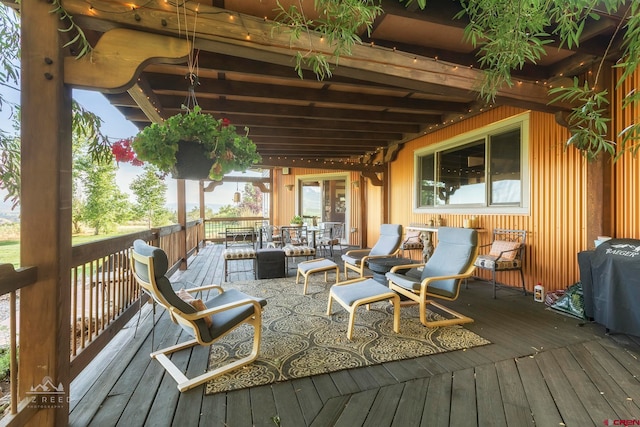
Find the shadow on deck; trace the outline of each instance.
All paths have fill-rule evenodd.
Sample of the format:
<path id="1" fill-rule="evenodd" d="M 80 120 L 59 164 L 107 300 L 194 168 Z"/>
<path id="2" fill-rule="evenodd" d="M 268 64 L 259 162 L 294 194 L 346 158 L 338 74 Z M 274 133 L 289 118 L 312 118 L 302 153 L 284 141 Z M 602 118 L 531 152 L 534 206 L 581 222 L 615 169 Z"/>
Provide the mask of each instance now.
<path id="1" fill-rule="evenodd" d="M 111 345 L 72 383 L 70 424 L 74 426 L 143 426 L 306 426 L 469 426 L 506 425 L 571 426 L 604 425 L 605 420 L 640 420 L 640 338 L 623 335 L 606 335 L 603 327 L 558 314 L 516 291 L 500 290 L 497 299 L 492 299 L 490 286 L 485 283 L 471 281 L 458 300 L 450 305 L 476 320 L 465 326 L 493 343 L 486 346 L 326 374 L 208 396 L 204 396 L 204 385 L 180 394 L 173 379 L 149 356 L 152 346 L 168 345 L 185 339 L 164 313 L 155 314 L 156 326 L 152 335 L 150 304 L 144 307 L 135 336 L 136 318 L 116 338 Z M 188 270 L 177 279 L 197 285 L 222 282 L 221 245 L 209 245 L 192 259 Z M 174 355 L 175 363 L 191 373 L 205 371 L 209 348 L 196 348 Z M 230 280 L 244 280 L 253 278 L 236 274 Z"/>

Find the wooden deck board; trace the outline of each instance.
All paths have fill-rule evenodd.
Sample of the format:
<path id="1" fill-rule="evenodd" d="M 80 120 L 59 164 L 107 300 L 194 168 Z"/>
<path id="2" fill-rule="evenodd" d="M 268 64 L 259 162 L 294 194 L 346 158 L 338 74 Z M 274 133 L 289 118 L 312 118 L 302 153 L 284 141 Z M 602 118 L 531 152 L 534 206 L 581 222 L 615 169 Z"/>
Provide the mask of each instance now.
<path id="1" fill-rule="evenodd" d="M 475 369 L 476 378 L 475 380 L 478 418 L 479 426 L 493 426 L 498 427 L 507 425 L 505 415 L 502 399 L 497 399 L 497 396 L 501 396 L 497 372 L 495 364 L 487 364 L 479 366 Z"/>
<path id="2" fill-rule="evenodd" d="M 379 391 L 379 389 L 372 389 L 352 394 L 347 404 L 337 420 L 336 421 L 334 427 L 345 427 L 362 426 L 367 418 L 367 414 L 372 410 L 372 406 Z"/>
<path id="3" fill-rule="evenodd" d="M 451 409 L 452 377 L 451 371 L 431 377 L 429 382 L 420 427 L 448 427 Z"/>
<path id="4" fill-rule="evenodd" d="M 565 375 L 575 391 L 578 397 L 586 409 L 594 424 L 598 424 L 607 419 L 614 418 L 615 412 L 587 374 L 583 370 L 571 353 L 565 348 L 553 350 L 553 355 L 563 369 Z"/>
<path id="5" fill-rule="evenodd" d="M 477 414 L 476 395 L 474 375 L 473 369 L 470 368 L 461 370 L 455 372 L 452 379 L 451 403 L 450 426 L 466 426 L 471 427 L 477 425 Z"/>
<path id="6" fill-rule="evenodd" d="M 250 389 L 243 389 L 241 390 L 235 390 L 227 393 L 227 420 L 232 419 L 234 427 L 249 427 L 253 425 L 252 420 Z M 156 426 L 161 424 L 152 424 Z"/>
<path id="7" fill-rule="evenodd" d="M 581 426 L 592 425 L 593 423 L 586 410 L 580 401 L 563 372 L 558 365 L 551 352 L 543 352 L 536 356 L 537 363 L 550 391 L 563 419 L 564 425 L 572 425 Z"/>
<path id="8" fill-rule="evenodd" d="M 372 427 L 387 426 L 391 425 L 400 401 L 404 387 L 403 383 L 382 387 L 377 394 L 372 406 L 367 415 L 364 424 L 362 425 Z"/>
<path id="9" fill-rule="evenodd" d="M 291 382 L 279 382 L 272 386 L 277 416 L 281 421 L 283 426 L 292 425 L 290 426 L 304 425 L 304 418 L 301 410 L 298 405 L 293 404 L 296 400 L 296 394 Z M 222 392 L 220 395 L 224 395 Z"/>
<path id="10" fill-rule="evenodd" d="M 312 377 L 312 380 L 316 388 L 316 390 L 322 402 L 326 402 L 328 400 L 341 394 L 329 374 L 322 374 Z"/>
<path id="11" fill-rule="evenodd" d="M 495 364 L 500 388 L 500 394 L 502 398 L 505 417 L 508 425 L 517 425 L 524 426 L 532 424 L 532 418 L 525 392 L 515 362 L 512 358 Z"/>
<path id="12" fill-rule="evenodd" d="M 425 402 L 429 382 L 430 378 L 421 378 L 421 379 L 410 381 L 406 383 L 396 409 L 394 417 L 391 426 L 394 427 L 418 426 L 420 423 Z"/>
<path id="13" fill-rule="evenodd" d="M 306 377 L 293 380 L 292 381 L 297 398 L 297 402 L 300 407 L 307 425 L 311 424 L 318 413 L 319 413 L 323 406 L 323 402 L 318 393 L 311 378 Z"/>
<path id="14" fill-rule="evenodd" d="M 463 326 L 493 342 L 484 346 L 293 380 L 247 389 L 204 396 L 204 385 L 180 394 L 175 382 L 155 360 L 150 359 L 151 316 L 142 317 L 135 340 L 132 336 L 133 325 L 122 331 L 128 338 L 115 340 L 119 348 L 106 350 L 105 357 L 97 369 L 81 374 L 71 387 L 70 424 L 74 426 L 97 425 L 122 425 L 127 427 L 147 425 L 226 425 L 234 427 L 261 425 L 325 426 L 349 422 L 361 425 L 377 419 L 379 425 L 417 425 L 428 426 L 471 425 L 600 425 L 605 419 L 632 419 L 640 416 L 640 338 L 617 334 L 607 336 L 602 326 L 557 314 L 517 292 L 501 291 L 494 301 L 489 286 L 472 282 L 457 301 L 447 302 L 448 306 L 474 318 L 476 322 Z M 178 275 L 196 286 L 222 282 L 221 245 L 208 245 L 190 260 L 189 268 Z M 181 330 L 159 311 L 155 328 L 155 347 L 166 346 L 185 339 Z M 199 373 L 206 368 L 208 348 L 198 348 L 171 356 L 179 365 L 190 373 Z M 252 272 L 233 274 L 232 280 L 253 280 Z"/>
<path id="15" fill-rule="evenodd" d="M 251 409 L 253 425 L 257 427 L 272 427 L 276 425 L 273 420 L 278 418 L 278 412 L 276 406 L 275 399 L 270 386 L 262 386 L 258 387 L 250 388 Z"/>
<path id="16" fill-rule="evenodd" d="M 598 362 L 593 359 L 591 355 L 582 344 L 569 347 L 569 350 L 577 362 L 584 370 L 588 375 L 593 384 L 606 400 L 614 411 L 618 418 L 623 419 L 631 418 L 640 419 L 640 409 L 638 406 L 639 402 L 634 402 L 622 388 L 608 376 L 606 372 Z M 614 418 L 610 416 L 607 418 Z"/>
<path id="17" fill-rule="evenodd" d="M 535 424 L 539 426 L 560 426 L 562 423 L 562 418 L 558 410 L 536 362 L 533 357 L 523 357 L 516 360 L 524 391 L 527 397 L 527 401 L 534 420 Z"/>

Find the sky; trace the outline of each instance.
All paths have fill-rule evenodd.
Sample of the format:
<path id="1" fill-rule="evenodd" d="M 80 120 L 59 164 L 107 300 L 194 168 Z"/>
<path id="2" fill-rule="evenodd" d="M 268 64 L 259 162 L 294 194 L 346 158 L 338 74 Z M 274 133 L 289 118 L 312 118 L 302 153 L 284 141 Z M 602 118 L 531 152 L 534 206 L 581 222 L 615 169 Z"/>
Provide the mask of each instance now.
<path id="1" fill-rule="evenodd" d="M 120 112 L 108 102 L 106 98 L 99 92 L 82 90 L 73 90 L 73 98 L 86 109 L 96 114 L 103 120 L 102 129 L 104 134 L 112 141 L 128 137 L 135 136 L 138 130 L 132 123 L 128 122 Z M 237 186 L 232 183 L 227 183 L 216 188 L 213 193 L 205 193 L 205 205 L 224 205 L 233 203 L 233 194 L 236 190 Z M 133 202 L 132 194 L 129 188 L 129 184 L 133 178 L 142 172 L 142 168 L 133 166 L 129 164 L 120 164 L 116 176 L 116 180 L 122 191 L 129 194 Z M 186 180 L 186 201 L 188 206 L 199 204 L 198 187 L 198 182 Z M 166 202 L 169 207 L 174 208 L 177 199 L 176 180 L 168 177 L 164 180 L 167 184 Z M 12 131 L 8 109 L 5 105 L 0 113 L 0 128 L 6 131 Z M 0 88 L 4 96 L 12 102 L 19 102 L 19 93 L 0 85 Z M 2 201 L 7 194 L 0 189 L 0 210 L 9 210 L 10 204 Z"/>

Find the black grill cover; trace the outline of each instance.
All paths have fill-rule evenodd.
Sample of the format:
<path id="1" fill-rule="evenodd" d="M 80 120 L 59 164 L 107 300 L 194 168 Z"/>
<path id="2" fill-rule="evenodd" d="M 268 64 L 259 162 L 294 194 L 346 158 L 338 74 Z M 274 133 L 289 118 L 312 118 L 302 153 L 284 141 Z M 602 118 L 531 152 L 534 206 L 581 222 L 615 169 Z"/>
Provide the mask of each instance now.
<path id="1" fill-rule="evenodd" d="M 611 239 L 600 244 L 595 251 L 586 251 L 578 254 L 581 281 L 583 286 L 585 305 L 585 315 L 613 332 L 626 333 L 640 337 L 640 240 L 634 239 Z"/>

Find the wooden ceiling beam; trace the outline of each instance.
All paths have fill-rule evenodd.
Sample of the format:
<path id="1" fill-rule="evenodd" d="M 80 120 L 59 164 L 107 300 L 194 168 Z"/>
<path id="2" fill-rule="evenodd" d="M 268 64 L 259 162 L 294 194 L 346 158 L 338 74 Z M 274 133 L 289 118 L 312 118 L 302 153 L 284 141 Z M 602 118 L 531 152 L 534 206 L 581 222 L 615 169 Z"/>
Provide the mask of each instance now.
<path id="1" fill-rule="evenodd" d="M 363 104 L 373 107 L 401 109 L 429 112 L 447 111 L 452 112 L 465 112 L 468 108 L 468 103 L 463 103 L 418 99 L 410 97 L 411 93 L 407 92 L 402 96 L 390 96 L 318 89 L 279 85 L 199 78 L 199 84 L 197 92 L 198 99 L 225 96 L 259 98 L 274 100 L 331 104 L 339 104 L 351 106 L 359 106 Z M 184 82 L 184 90 L 174 89 L 178 83 L 175 76 L 150 73 L 143 73 L 157 95 L 175 95 L 179 93 L 187 94 L 187 81 Z"/>
<path id="2" fill-rule="evenodd" d="M 199 98 L 198 102 L 203 110 L 215 115 L 224 115 L 235 112 L 276 117 L 304 118 L 309 117 L 325 119 L 348 121 L 381 122 L 413 124 L 436 123 L 441 122 L 441 115 L 423 112 L 405 112 L 381 111 L 346 108 L 273 104 L 252 101 L 218 100 Z M 158 98 L 163 105 L 176 105 L 176 97 L 159 95 Z M 179 112 L 174 109 L 174 113 Z"/>
<path id="3" fill-rule="evenodd" d="M 357 171 L 367 173 L 381 173 L 385 171 L 386 167 L 380 164 L 372 164 L 360 163 L 336 160 L 312 159 L 303 159 L 283 156 L 279 157 L 268 156 L 268 157 L 263 156 L 262 162 L 257 166 L 270 167 L 289 167 L 312 168 L 316 169 Z"/>
<path id="4" fill-rule="evenodd" d="M 340 66 L 335 69 L 335 74 L 370 81 L 396 85 L 400 87 L 428 88 L 433 91 L 440 86 L 442 94 L 463 94 L 476 93 L 482 74 L 480 70 L 462 67 L 430 59 L 356 44 L 352 49 L 352 55 L 340 57 Z M 292 41 L 286 32 L 274 31 L 274 27 L 263 19 L 247 15 L 242 15 L 222 9 L 201 5 L 199 9 L 196 47 L 217 51 L 222 43 L 228 46 L 227 53 L 237 56 L 254 57 L 261 60 L 280 64 L 288 58 L 289 64 L 298 51 L 306 51 L 310 48 L 331 57 L 331 51 L 319 35 L 312 33 L 298 41 Z M 100 21 L 113 25 L 124 25 L 146 31 L 178 35 L 182 29 L 174 8 L 161 0 L 151 0 L 142 7 L 131 11 L 124 2 L 119 8 L 113 3 L 103 0 L 92 1 L 94 8 L 92 13 L 83 0 L 65 0 L 64 5 L 67 12 L 81 20 L 87 26 L 101 26 Z M 497 95 L 507 103 L 512 100 L 527 101 L 532 109 L 557 110 L 548 106 L 549 97 L 544 86 L 529 81 L 518 85 L 500 89 Z M 186 11 L 187 16 L 191 21 L 195 20 L 194 12 Z M 100 11 L 111 9 L 119 13 L 105 13 Z M 241 19 L 230 20 L 230 15 Z M 242 51 L 246 48 L 253 53 Z M 193 9 L 187 4 L 186 9 Z"/>
<path id="5" fill-rule="evenodd" d="M 357 139 L 380 140 L 395 140 L 403 138 L 401 133 L 383 132 L 355 132 L 343 130 L 302 129 L 280 128 L 280 129 L 261 127 L 257 126 L 250 129 L 251 139 L 263 136 L 278 138 L 293 138 L 301 140 L 304 139 L 327 139 L 342 140 Z"/>

